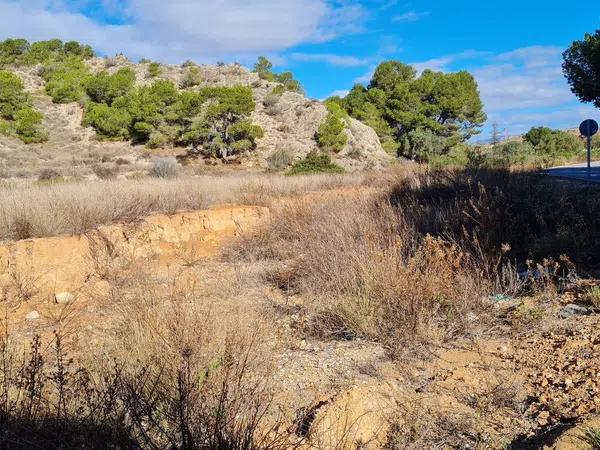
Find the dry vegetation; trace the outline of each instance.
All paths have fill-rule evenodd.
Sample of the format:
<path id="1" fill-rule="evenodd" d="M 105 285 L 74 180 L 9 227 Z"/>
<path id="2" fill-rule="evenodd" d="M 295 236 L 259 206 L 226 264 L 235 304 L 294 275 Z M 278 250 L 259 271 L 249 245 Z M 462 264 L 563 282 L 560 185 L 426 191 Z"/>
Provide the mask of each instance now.
<path id="1" fill-rule="evenodd" d="M 364 177 L 360 175 L 334 176 L 287 177 L 278 175 L 240 175 L 236 176 L 204 176 L 175 179 L 109 180 L 84 183 L 35 183 L 28 185 L 0 185 L 0 239 L 16 239 L 81 233 L 101 225 L 116 222 L 132 222 L 152 213 L 171 213 L 183 210 L 204 209 L 217 204 L 254 204 L 265 205 L 278 198 L 295 196 L 307 193 L 360 185 Z"/>
<path id="2" fill-rule="evenodd" d="M 0 200 L 1 234 L 6 239 L 83 231 L 111 221 L 134 221 L 149 213 L 201 208 L 218 203 L 270 204 L 274 218 L 269 226 L 232 244 L 221 262 L 237 271 L 251 263 L 254 273 L 239 275 L 238 283 L 219 281 L 218 297 L 203 291 L 204 274 L 167 283 L 158 276 L 121 274 L 119 279 L 110 279 L 111 291 L 107 306 L 116 318 L 102 343 L 72 363 L 66 354 L 59 334 L 47 345 L 36 338 L 24 358 L 7 330 L 0 344 L 0 421 L 5 431 L 1 440 L 11 448 L 106 448 L 109 443 L 124 449 L 279 449 L 307 445 L 306 417 L 283 417 L 275 399 L 278 387 L 271 380 L 279 338 L 281 315 L 299 315 L 294 333 L 322 342 L 364 340 L 381 344 L 391 358 L 429 353 L 437 346 L 487 332 L 500 321 L 490 296 L 499 295 L 523 296 L 542 292 L 554 294 L 573 269 L 595 271 L 600 240 L 600 202 L 597 188 L 552 181 L 533 173 L 500 170 L 442 171 L 398 169 L 374 177 L 334 176 L 287 178 L 274 176 L 208 177 L 175 180 L 115 181 L 2 189 Z M 481 417 L 449 415 L 442 411 L 436 416 L 427 416 L 410 428 L 398 422 L 390 429 L 388 448 L 476 448 L 481 436 L 472 429 Z M 467 401 L 490 417 L 503 408 L 522 415 L 513 385 L 494 384 L 486 393 Z M 287 301 L 279 309 L 260 301 L 251 282 L 275 286 Z M 591 289 L 585 294 L 594 305 L 597 292 Z M 530 276 L 519 279 L 517 272 L 529 271 Z"/>

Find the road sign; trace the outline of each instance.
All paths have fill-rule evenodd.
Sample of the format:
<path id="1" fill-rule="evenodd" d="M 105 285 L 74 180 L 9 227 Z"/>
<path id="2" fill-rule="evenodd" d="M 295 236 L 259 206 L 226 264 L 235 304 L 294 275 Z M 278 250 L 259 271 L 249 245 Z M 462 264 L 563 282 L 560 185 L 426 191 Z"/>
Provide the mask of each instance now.
<path id="1" fill-rule="evenodd" d="M 591 140 L 592 136 L 598 132 L 599 127 L 597 122 L 592 119 L 587 119 L 581 123 L 579 128 L 581 135 L 587 138 L 587 162 L 588 172 L 591 168 Z"/>
<path id="2" fill-rule="evenodd" d="M 591 137 L 597 133 L 599 129 L 599 125 L 596 121 L 591 119 L 586 119 L 588 120 L 583 121 L 580 126 L 579 129 L 582 136 L 587 137 Z"/>

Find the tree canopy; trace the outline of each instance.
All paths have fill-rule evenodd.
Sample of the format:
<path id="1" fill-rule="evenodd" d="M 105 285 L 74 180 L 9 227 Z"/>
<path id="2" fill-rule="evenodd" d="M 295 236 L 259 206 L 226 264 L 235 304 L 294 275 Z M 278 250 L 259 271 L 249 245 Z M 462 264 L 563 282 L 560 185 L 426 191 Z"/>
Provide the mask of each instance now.
<path id="1" fill-rule="evenodd" d="M 581 101 L 591 103 L 600 108 L 600 29 L 593 34 L 586 34 L 583 40 L 574 42 L 563 54 L 563 71 L 570 85 L 572 91 Z"/>
<path id="2" fill-rule="evenodd" d="M 479 133 L 479 129 L 486 120 L 476 81 L 469 72 L 445 73 L 426 70 L 418 77 L 415 68 L 397 61 L 387 61 L 378 66 L 368 86 L 356 85 L 345 98 L 334 98 L 330 99 L 346 109 L 350 115 L 375 129 L 387 151 L 409 157 L 427 156 L 414 150 L 417 141 L 427 140 L 429 149 L 426 153 L 444 154 L 456 145 Z"/>
<path id="3" fill-rule="evenodd" d="M 72 41 L 64 42 L 58 39 L 30 43 L 24 39 L 14 39 L 10 38 L 0 42 L 0 65 L 20 63 L 30 65 L 52 61 L 60 61 L 71 56 L 76 56 L 85 59 L 95 56 L 93 49 L 88 45 L 81 44 L 76 41 Z"/>

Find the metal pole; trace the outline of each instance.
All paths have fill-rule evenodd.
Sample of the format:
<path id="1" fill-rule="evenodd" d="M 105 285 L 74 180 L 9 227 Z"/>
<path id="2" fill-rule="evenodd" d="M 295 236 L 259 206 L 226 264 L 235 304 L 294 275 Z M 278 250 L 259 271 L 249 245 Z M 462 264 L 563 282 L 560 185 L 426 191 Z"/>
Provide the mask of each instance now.
<path id="1" fill-rule="evenodd" d="M 591 122 L 588 121 L 587 126 L 588 130 L 587 137 L 587 164 L 588 172 L 590 171 L 591 167 Z"/>

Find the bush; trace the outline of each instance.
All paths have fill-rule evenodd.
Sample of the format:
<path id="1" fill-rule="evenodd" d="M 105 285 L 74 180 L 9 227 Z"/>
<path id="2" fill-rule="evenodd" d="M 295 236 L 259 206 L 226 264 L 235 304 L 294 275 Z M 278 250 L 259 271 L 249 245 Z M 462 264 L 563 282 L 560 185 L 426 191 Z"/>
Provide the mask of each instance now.
<path id="1" fill-rule="evenodd" d="M 43 114 L 30 108 L 23 108 L 17 114 L 15 120 L 15 128 L 17 136 L 25 143 L 39 143 L 47 140 L 47 135 L 41 127 L 43 118 Z"/>
<path id="2" fill-rule="evenodd" d="M 332 162 L 330 155 L 320 152 L 312 151 L 308 153 L 305 159 L 294 164 L 292 168 L 287 173 L 287 175 L 305 175 L 322 173 L 339 174 L 345 173 L 344 169 L 338 165 Z"/>
<path id="3" fill-rule="evenodd" d="M 160 75 L 161 69 L 161 67 L 159 63 L 155 62 L 151 62 L 149 65 L 148 70 L 148 77 L 150 78 L 154 78 Z"/>
<path id="4" fill-rule="evenodd" d="M 45 89 L 47 94 L 52 97 L 54 103 L 68 103 L 78 101 L 84 97 L 85 91 L 84 86 L 90 75 L 87 68 L 81 59 L 77 58 L 69 58 L 61 63 L 50 63 L 43 66 L 40 70 L 40 74 L 46 81 L 46 85 Z"/>
<path id="5" fill-rule="evenodd" d="M 125 108 L 121 108 L 111 107 L 103 103 L 98 103 L 90 102 L 87 106 L 83 121 L 83 126 L 90 126 L 94 128 L 99 137 L 111 139 L 128 139 L 130 135 L 129 129 L 131 124 L 131 116 Z"/>
<path id="6" fill-rule="evenodd" d="M 29 42 L 24 39 L 7 39 L 0 43 L 0 65 L 8 64 L 12 64 L 16 62 L 18 58 L 25 54 L 29 50 L 30 46 Z"/>
<path id="7" fill-rule="evenodd" d="M 447 139 L 437 135 L 432 131 L 427 129 L 418 128 L 403 135 L 400 141 L 400 152 L 407 157 L 422 162 L 428 162 L 435 158 L 443 155 L 447 153 L 453 144 Z"/>
<path id="8" fill-rule="evenodd" d="M 199 69 L 193 65 L 188 67 L 188 69 L 183 79 L 182 79 L 180 87 L 184 89 L 193 87 L 201 84 L 203 80 Z"/>
<path id="9" fill-rule="evenodd" d="M 106 72 L 101 72 L 88 78 L 85 84 L 86 93 L 93 102 L 100 103 L 104 103 L 110 106 L 116 98 L 124 96 L 134 89 L 135 78 L 135 74 L 131 69 L 123 68 L 118 71 L 114 74 L 110 75 Z"/>
<path id="10" fill-rule="evenodd" d="M 317 134 L 317 141 L 320 148 L 338 153 L 343 149 L 347 142 L 348 138 L 344 131 L 345 127 L 344 112 L 339 105 L 332 103 L 326 105 L 329 111 L 329 112 L 324 122 L 319 127 Z"/>
<path id="11" fill-rule="evenodd" d="M 24 91 L 21 79 L 16 75 L 10 72 L 0 70 L 0 132 L 9 135 L 15 135 L 26 143 L 38 143 L 46 140 L 47 136 L 41 126 L 44 115 L 30 107 L 30 100 L 28 94 Z"/>
<path id="12" fill-rule="evenodd" d="M 23 89 L 23 83 L 20 77 L 11 72 L 5 71 L 0 71 L 0 117 L 9 120 L 14 120 L 18 111 L 26 107 L 29 101 L 27 93 Z"/>
<path id="13" fill-rule="evenodd" d="M 285 169 L 291 165 L 294 162 L 295 158 L 294 152 L 288 149 L 277 149 L 271 154 L 266 158 L 267 163 L 270 170 L 275 171 L 280 171 Z"/>
<path id="14" fill-rule="evenodd" d="M 153 161 L 152 166 L 150 170 L 150 176 L 158 178 L 174 178 L 178 176 L 180 169 L 180 165 L 172 158 L 158 158 Z"/>

